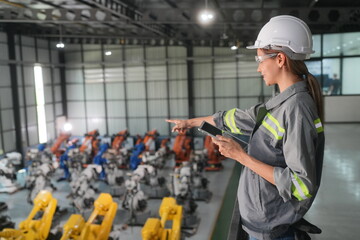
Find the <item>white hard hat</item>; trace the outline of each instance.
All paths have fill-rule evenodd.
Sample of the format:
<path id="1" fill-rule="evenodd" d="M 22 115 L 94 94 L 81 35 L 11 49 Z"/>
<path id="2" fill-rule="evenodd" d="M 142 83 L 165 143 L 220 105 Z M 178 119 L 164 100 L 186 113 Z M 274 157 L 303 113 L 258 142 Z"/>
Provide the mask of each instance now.
<path id="1" fill-rule="evenodd" d="M 292 16 L 286 15 L 282 15 L 271 18 L 269 22 L 264 25 L 259 33 L 254 45 L 246 47 L 249 49 L 255 49 L 259 48 L 279 50 L 283 52 L 290 58 L 294 60 L 302 60 L 309 59 L 311 54 L 315 52 L 312 48 L 313 46 L 312 35 L 310 30 L 306 23 L 300 19 Z"/>

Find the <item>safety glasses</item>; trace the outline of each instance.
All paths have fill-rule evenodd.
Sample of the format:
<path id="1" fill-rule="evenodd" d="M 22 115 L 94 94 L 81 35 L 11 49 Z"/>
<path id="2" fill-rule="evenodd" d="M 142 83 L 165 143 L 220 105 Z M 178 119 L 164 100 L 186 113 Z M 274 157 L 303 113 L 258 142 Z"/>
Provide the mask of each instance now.
<path id="1" fill-rule="evenodd" d="M 255 56 L 255 60 L 257 63 L 261 63 L 267 59 L 270 58 L 272 58 L 278 55 L 278 53 L 270 53 L 272 54 L 268 54 L 259 56 Z"/>

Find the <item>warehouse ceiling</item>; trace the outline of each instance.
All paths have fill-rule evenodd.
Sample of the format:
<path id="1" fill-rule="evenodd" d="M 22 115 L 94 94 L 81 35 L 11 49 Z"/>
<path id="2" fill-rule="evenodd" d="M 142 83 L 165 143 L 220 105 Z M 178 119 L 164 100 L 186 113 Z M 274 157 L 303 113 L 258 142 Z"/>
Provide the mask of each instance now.
<path id="1" fill-rule="evenodd" d="M 98 42 L 159 45 L 190 43 L 194 45 L 227 44 L 234 41 L 241 45 L 254 41 L 261 27 L 273 16 L 281 14 L 287 14 L 299 17 L 307 23 L 314 34 L 323 33 L 346 32 L 360 31 L 360 0 L 355 0 L 0 0 L 0 24 L 4 29 L 7 25 L 19 33 L 44 38 L 61 38 L 68 42 L 76 42 L 84 41 L 90 43 Z M 206 6 L 208 10 L 214 11 L 214 18 L 212 23 L 205 25 L 200 23 L 198 15 Z"/>

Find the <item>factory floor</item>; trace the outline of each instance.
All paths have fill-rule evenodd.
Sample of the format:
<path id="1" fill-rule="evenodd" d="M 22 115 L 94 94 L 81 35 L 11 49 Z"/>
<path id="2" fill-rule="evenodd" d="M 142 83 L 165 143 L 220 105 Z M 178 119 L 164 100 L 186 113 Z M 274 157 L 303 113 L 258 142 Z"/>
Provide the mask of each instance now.
<path id="1" fill-rule="evenodd" d="M 319 235 L 311 235 L 313 240 L 331 240 L 354 239 L 360 239 L 360 144 L 360 124 L 326 124 L 325 129 L 326 144 L 325 147 L 325 153 L 321 186 L 317 196 L 312 207 L 305 217 L 308 220 L 321 228 L 323 232 Z"/>
<path id="2" fill-rule="evenodd" d="M 360 239 L 360 229 L 359 225 L 360 221 L 360 124 L 325 124 L 325 130 L 326 142 L 322 181 L 320 189 L 312 207 L 304 218 L 321 228 L 323 232 L 319 235 L 311 235 L 312 240 L 331 240 L 354 239 Z M 210 189 L 214 194 L 209 203 L 203 202 L 199 204 L 198 212 L 201 219 L 201 222 L 197 233 L 189 239 L 204 240 L 211 239 L 211 235 L 223 200 L 222 198 L 231 175 L 231 170 L 234 166 L 234 162 L 226 159 L 224 171 L 206 174 L 210 179 Z M 26 189 L 11 195 L 4 194 L 0 194 L 0 201 L 6 201 L 11 208 L 7 211 L 2 212 L 3 214 L 12 215 L 14 220 L 18 223 L 20 219 L 25 218 L 31 209 L 25 201 Z M 123 231 L 121 239 L 140 239 L 140 227 L 135 227 Z M 151 200 L 149 205 L 156 214 L 160 201 L 158 200 Z M 54 194 L 65 201 L 61 203 L 67 205 L 66 195 L 59 192 Z"/>

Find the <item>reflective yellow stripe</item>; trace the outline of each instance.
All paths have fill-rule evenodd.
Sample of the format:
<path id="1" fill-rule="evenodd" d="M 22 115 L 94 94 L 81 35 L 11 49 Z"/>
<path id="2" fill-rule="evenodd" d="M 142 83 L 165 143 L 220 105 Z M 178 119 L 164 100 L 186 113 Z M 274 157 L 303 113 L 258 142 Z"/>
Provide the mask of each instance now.
<path id="1" fill-rule="evenodd" d="M 274 122 L 276 126 L 277 126 L 279 131 L 283 133 L 285 133 L 285 129 L 281 127 L 278 121 L 269 113 L 267 113 L 268 118 L 273 122 Z"/>
<path id="2" fill-rule="evenodd" d="M 292 191 L 292 195 L 293 195 L 300 201 L 310 198 L 312 196 L 309 192 L 308 188 L 306 186 L 301 180 L 294 172 L 292 175 L 291 173 L 292 184 L 292 188 L 291 186 Z"/>
<path id="3" fill-rule="evenodd" d="M 230 129 L 231 132 L 234 133 L 242 134 L 239 128 L 237 128 L 235 120 L 235 113 L 236 109 L 235 108 L 228 111 L 227 112 L 225 116 L 225 120 L 226 124 Z"/>
<path id="4" fill-rule="evenodd" d="M 278 121 L 269 113 L 267 113 L 267 119 L 263 120 L 262 125 L 268 130 L 272 133 L 277 140 L 281 140 L 282 139 L 285 132 L 285 129 L 281 127 Z M 267 121 L 268 120 L 273 126 L 270 125 Z M 275 126 L 278 129 L 274 129 Z"/>
<path id="5" fill-rule="evenodd" d="M 324 131 L 320 118 L 319 118 L 314 121 L 314 123 L 318 134 L 319 133 L 320 133 Z"/>

